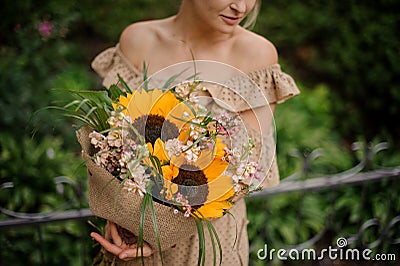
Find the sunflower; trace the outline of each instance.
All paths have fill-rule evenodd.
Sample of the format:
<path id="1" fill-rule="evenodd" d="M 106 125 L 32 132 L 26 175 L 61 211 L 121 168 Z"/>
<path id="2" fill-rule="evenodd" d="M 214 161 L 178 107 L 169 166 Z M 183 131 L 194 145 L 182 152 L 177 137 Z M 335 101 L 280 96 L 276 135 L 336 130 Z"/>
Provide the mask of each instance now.
<path id="1" fill-rule="evenodd" d="M 175 138 L 179 136 L 179 131 L 184 123 L 183 119 L 187 116 L 191 114 L 190 110 L 186 105 L 176 98 L 171 91 L 164 92 L 158 89 L 156 89 L 149 91 L 142 90 L 140 91 L 135 91 L 131 94 L 127 94 L 127 96 L 119 96 L 118 104 L 114 104 L 114 110 L 121 106 L 125 109 L 122 112 L 126 115 L 131 117 L 133 126 L 139 133 L 145 137 L 146 143 L 154 144 L 158 138 L 165 142 L 166 140 Z"/>
<path id="2" fill-rule="evenodd" d="M 171 194 L 181 193 L 187 199 L 192 209 L 192 213 L 204 218 L 217 218 L 223 216 L 226 210 L 230 209 L 233 204 L 229 201 L 234 195 L 233 183 L 231 177 L 224 175 L 224 171 L 228 167 L 228 163 L 224 158 L 224 150 L 225 146 L 219 138 L 215 138 L 214 149 L 202 150 L 195 162 L 188 162 L 183 155 L 170 158 L 165 150 L 165 141 L 176 138 L 182 141 L 188 140 L 188 122 L 195 117 L 188 106 L 176 98 L 172 92 L 155 89 L 148 92 L 144 90 L 135 92 L 119 98 L 119 106 L 124 107 L 123 113 L 132 118 L 132 125 L 140 134 L 144 136 L 151 155 L 157 158 L 160 163 L 164 187 L 170 193 L 165 195 L 168 201 L 172 199 Z M 146 164 L 151 165 L 151 161 L 147 160 Z M 118 109 L 118 105 L 114 105 L 114 109 Z"/>
<path id="3" fill-rule="evenodd" d="M 223 159 L 223 149 L 225 146 L 218 137 L 216 140 L 214 151 L 209 150 L 203 151 L 200 155 L 198 160 L 194 163 L 187 163 L 182 156 L 170 159 L 170 164 L 163 169 L 163 173 L 167 186 L 177 192 L 185 196 L 191 205 L 193 214 L 197 214 L 201 217 L 208 218 L 217 218 L 223 216 L 225 212 L 232 207 L 232 202 L 228 201 L 234 196 L 234 191 L 231 177 L 224 175 L 224 171 L 228 166 L 228 162 Z M 176 190 L 175 184 L 178 185 Z"/>

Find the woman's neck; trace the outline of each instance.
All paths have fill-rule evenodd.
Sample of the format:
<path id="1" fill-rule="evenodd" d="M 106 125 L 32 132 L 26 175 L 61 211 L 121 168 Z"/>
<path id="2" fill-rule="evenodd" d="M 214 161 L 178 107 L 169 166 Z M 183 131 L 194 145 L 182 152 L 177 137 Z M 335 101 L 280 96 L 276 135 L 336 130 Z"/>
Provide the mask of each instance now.
<path id="1" fill-rule="evenodd" d="M 192 46 L 206 44 L 210 45 L 229 40 L 235 33 L 235 29 L 230 32 L 223 32 L 210 26 L 210 24 L 198 17 L 194 9 L 184 0 L 179 11 L 173 18 L 172 16 L 172 21 L 176 30 L 175 34 L 178 39 L 183 42 L 187 44 Z"/>

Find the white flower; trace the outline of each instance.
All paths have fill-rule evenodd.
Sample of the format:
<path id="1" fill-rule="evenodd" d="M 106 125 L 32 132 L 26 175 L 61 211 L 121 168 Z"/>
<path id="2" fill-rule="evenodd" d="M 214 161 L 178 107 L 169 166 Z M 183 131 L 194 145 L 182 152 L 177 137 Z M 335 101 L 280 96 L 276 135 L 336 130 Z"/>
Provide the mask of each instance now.
<path id="1" fill-rule="evenodd" d="M 175 87 L 175 92 L 177 96 L 184 99 L 187 98 L 190 92 L 190 90 L 189 83 L 185 83 L 181 84 Z"/>
<path id="2" fill-rule="evenodd" d="M 128 190 L 128 192 L 130 192 L 137 189 L 137 185 L 133 180 L 129 179 L 128 179 L 126 180 L 125 180 L 124 184 L 124 188 Z"/>
<path id="3" fill-rule="evenodd" d="M 96 148 L 98 148 L 103 149 L 105 146 L 105 141 L 106 137 L 103 135 L 95 131 L 94 131 L 89 134 L 90 141 L 91 139 L 91 144 Z"/>
<path id="4" fill-rule="evenodd" d="M 149 157 L 150 151 L 149 153 L 148 146 L 146 145 L 136 145 L 136 154 L 137 158 L 144 158 Z"/>
<path id="5" fill-rule="evenodd" d="M 110 146 L 119 148 L 120 147 L 123 145 L 122 132 L 121 130 L 113 130 L 108 133 L 107 138 L 108 143 Z"/>
<path id="6" fill-rule="evenodd" d="M 232 175 L 232 181 L 233 179 L 234 183 L 238 183 L 240 181 L 241 177 L 242 176 L 236 175 Z"/>
<path id="7" fill-rule="evenodd" d="M 165 149 L 167 152 L 169 158 L 172 158 L 172 156 L 179 156 L 182 152 L 182 144 L 178 139 L 174 138 L 175 139 L 169 139 L 165 144 Z"/>
<path id="8" fill-rule="evenodd" d="M 241 164 L 237 166 L 236 173 L 236 174 L 241 176 L 241 174 L 242 176 L 244 172 L 246 168 L 246 167 L 242 162 Z"/>
<path id="9" fill-rule="evenodd" d="M 145 174 L 145 168 L 141 165 L 139 165 L 133 169 L 130 169 L 130 171 L 131 175 L 134 180 L 144 180 L 148 177 Z"/>
<path id="10" fill-rule="evenodd" d="M 95 158 L 94 159 L 95 163 L 100 166 L 107 167 L 107 166 L 109 163 L 109 158 L 110 156 L 108 151 L 106 149 L 105 151 L 101 151 L 97 153 Z"/>
<path id="11" fill-rule="evenodd" d="M 235 193 L 240 192 L 242 188 L 240 184 L 235 184 L 234 189 Z"/>
<path id="12" fill-rule="evenodd" d="M 196 162 L 199 156 L 200 151 L 200 147 L 195 145 L 194 146 L 192 141 L 188 141 L 187 144 L 187 145 L 182 146 L 183 150 L 187 150 L 184 152 L 185 157 L 188 162 Z"/>
<path id="13" fill-rule="evenodd" d="M 108 119 L 108 121 L 109 125 L 114 128 L 118 126 L 118 121 L 116 117 L 112 116 Z"/>
<path id="14" fill-rule="evenodd" d="M 189 102 L 190 102 L 195 106 L 197 106 L 197 104 L 199 101 L 198 97 L 198 93 L 191 93 L 189 96 L 189 100 L 188 98 Z"/>
<path id="15" fill-rule="evenodd" d="M 190 132 L 190 137 L 191 137 L 195 140 L 197 140 L 201 135 L 207 131 L 205 128 L 199 126 L 200 123 L 201 125 L 202 120 L 198 118 L 194 119 L 191 121 L 196 124 L 191 124 L 190 127 L 191 131 Z"/>
<path id="16" fill-rule="evenodd" d="M 149 179 L 149 175 L 145 174 L 145 170 L 143 166 L 140 165 L 134 169 L 131 169 L 131 177 L 134 179 L 129 179 L 125 180 L 124 184 L 124 188 L 128 190 L 128 192 L 131 192 L 138 193 L 142 198 L 146 192 L 146 186 Z"/>

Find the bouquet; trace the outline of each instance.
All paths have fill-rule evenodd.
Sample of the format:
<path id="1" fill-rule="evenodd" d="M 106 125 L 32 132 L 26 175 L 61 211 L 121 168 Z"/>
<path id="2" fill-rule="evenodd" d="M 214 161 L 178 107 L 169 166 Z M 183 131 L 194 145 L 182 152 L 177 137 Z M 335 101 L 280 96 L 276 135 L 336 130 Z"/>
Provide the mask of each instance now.
<path id="1" fill-rule="evenodd" d="M 248 136 L 238 113 L 225 111 L 215 112 L 209 109 L 211 99 L 207 93 L 210 86 L 222 86 L 199 78 L 196 74 L 184 80 L 176 81 L 179 74 L 170 76 L 164 84 L 158 87 L 151 86 L 147 79 L 138 90 L 132 90 L 120 76 L 118 84 L 113 85 L 105 91 L 85 91 L 73 92 L 77 99 L 62 107 L 72 117 L 84 123 L 83 127 L 76 132 L 88 170 L 89 196 L 89 205 L 94 214 L 114 222 L 137 236 L 138 247 L 142 247 L 145 240 L 152 248 L 159 251 L 162 261 L 162 250 L 173 246 L 183 237 L 190 235 L 197 229 L 199 237 L 199 265 L 205 262 L 205 232 L 210 232 L 214 258 L 219 250 L 222 261 L 221 247 L 218 236 L 210 221 L 229 213 L 236 200 L 260 188 L 262 177 L 257 160 L 251 160 L 255 143 L 250 137 L 244 142 L 235 141 L 237 136 Z"/>

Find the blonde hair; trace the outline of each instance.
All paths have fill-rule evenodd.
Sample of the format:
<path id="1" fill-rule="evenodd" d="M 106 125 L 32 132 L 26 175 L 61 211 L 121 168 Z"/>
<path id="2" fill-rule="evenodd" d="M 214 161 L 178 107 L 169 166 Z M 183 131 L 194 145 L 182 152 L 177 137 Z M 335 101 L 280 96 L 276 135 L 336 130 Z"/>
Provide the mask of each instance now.
<path id="1" fill-rule="evenodd" d="M 244 21 L 243 27 L 247 29 L 251 29 L 255 26 L 256 22 L 261 6 L 262 0 L 256 0 L 256 2 L 253 8 L 249 13 L 246 18 L 245 23 Z"/>

